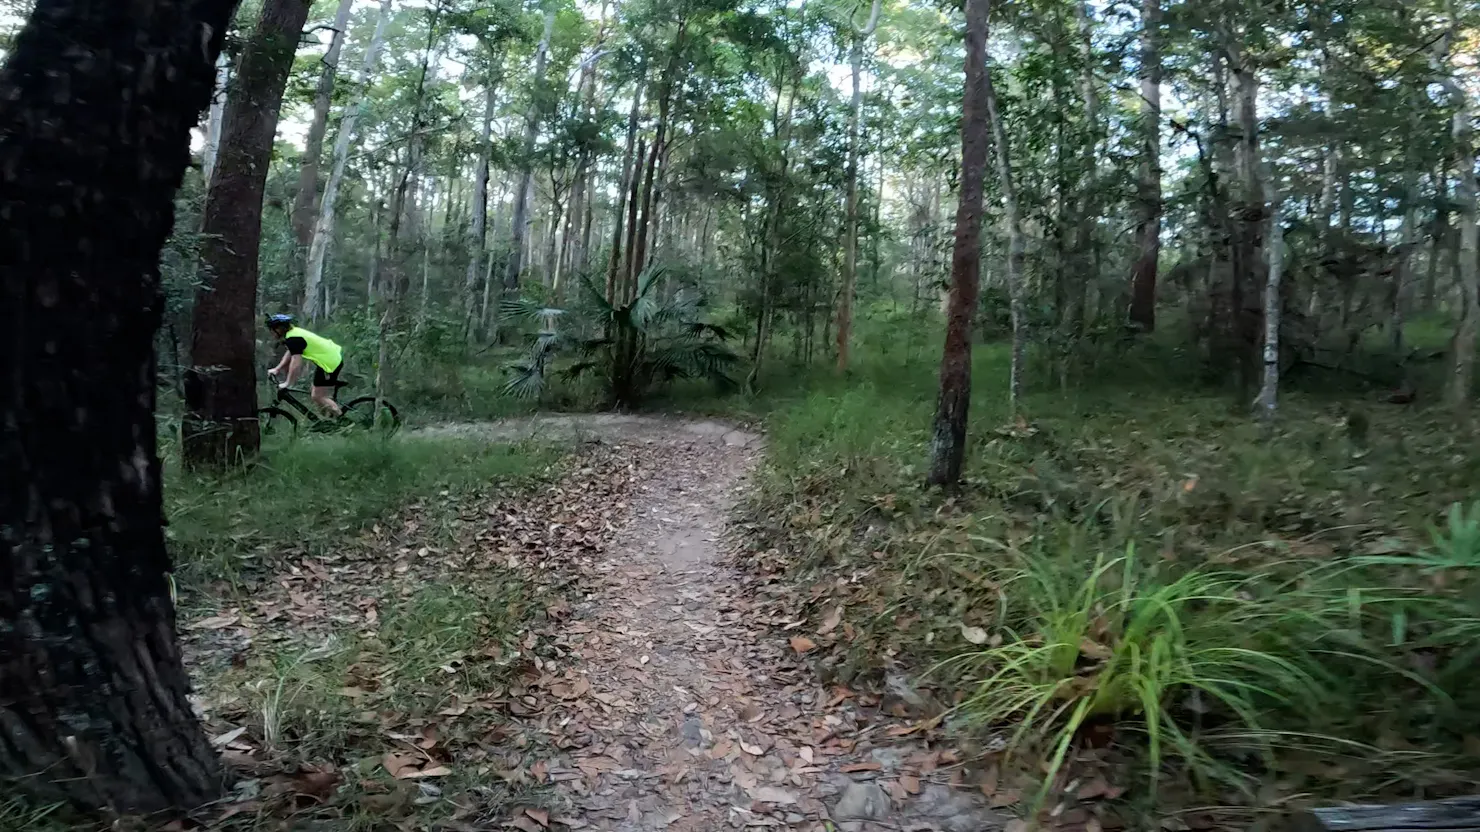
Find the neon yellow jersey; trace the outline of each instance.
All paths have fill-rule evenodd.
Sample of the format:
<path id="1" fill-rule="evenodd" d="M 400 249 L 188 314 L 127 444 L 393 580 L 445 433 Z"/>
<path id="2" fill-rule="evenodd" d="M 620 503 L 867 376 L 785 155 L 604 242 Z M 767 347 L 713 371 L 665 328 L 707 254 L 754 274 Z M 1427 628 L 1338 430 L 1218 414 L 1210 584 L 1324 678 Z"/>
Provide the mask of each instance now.
<path id="1" fill-rule="evenodd" d="M 328 339 L 297 327 L 292 327 L 286 334 L 285 339 L 302 338 L 306 345 L 302 354 L 305 359 L 311 362 L 328 374 L 337 370 L 342 362 L 342 350 L 339 345 Z"/>

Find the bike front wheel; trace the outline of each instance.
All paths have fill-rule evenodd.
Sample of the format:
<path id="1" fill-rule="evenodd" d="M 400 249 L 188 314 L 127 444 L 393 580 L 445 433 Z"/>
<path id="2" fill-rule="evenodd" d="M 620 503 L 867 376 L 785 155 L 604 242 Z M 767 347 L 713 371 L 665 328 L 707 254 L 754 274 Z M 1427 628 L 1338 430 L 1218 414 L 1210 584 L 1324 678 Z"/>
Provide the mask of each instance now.
<path id="1" fill-rule="evenodd" d="M 267 407 L 259 410 L 257 414 L 262 437 L 292 437 L 296 435 L 298 427 L 298 419 L 292 414 L 282 408 L 274 407 Z"/>
<path id="2" fill-rule="evenodd" d="M 401 422 L 397 409 L 389 401 L 381 400 L 378 414 L 376 410 L 376 396 L 365 396 L 353 400 L 341 406 L 345 420 L 356 426 L 368 429 L 377 427 L 389 431 L 394 431 L 400 427 Z"/>

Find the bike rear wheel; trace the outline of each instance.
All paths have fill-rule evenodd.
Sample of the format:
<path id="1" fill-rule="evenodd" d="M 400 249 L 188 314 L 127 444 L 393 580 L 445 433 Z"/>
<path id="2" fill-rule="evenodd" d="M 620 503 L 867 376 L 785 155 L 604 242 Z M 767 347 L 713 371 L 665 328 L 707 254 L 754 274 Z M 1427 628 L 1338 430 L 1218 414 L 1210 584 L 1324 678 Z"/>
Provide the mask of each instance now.
<path id="1" fill-rule="evenodd" d="M 400 428 L 401 422 L 397 409 L 387 400 L 380 401 L 380 411 L 376 413 L 376 396 L 367 396 L 357 398 L 341 406 L 345 420 L 356 426 L 369 429 L 376 427 L 392 431 Z"/>
<path id="2" fill-rule="evenodd" d="M 261 434 L 265 437 L 295 437 L 298 429 L 298 418 L 282 408 L 274 407 L 267 407 L 259 410 L 257 414 Z"/>

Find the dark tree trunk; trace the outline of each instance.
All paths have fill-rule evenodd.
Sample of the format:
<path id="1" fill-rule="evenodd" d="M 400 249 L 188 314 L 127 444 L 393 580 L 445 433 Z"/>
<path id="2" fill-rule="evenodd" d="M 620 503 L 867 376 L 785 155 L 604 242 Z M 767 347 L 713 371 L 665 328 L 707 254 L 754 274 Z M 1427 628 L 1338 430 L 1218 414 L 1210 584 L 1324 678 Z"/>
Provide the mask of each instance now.
<path id="1" fill-rule="evenodd" d="M 186 388 L 187 413 L 182 425 L 183 451 L 188 464 L 222 466 L 256 455 L 260 439 L 256 411 L 255 319 L 262 203 L 280 105 L 310 4 L 309 0 L 268 0 L 255 32 L 241 58 L 227 101 L 220 155 L 204 205 L 202 265 L 209 274 L 197 296 L 193 315 L 191 362 Z"/>
<path id="2" fill-rule="evenodd" d="M 6 221 L 0 233 L 0 326 L 7 342 L 0 357 L 0 602 L 0 782 L 41 797 L 99 809 L 151 812 L 201 805 L 222 795 L 223 772 L 186 699 L 189 686 L 174 635 L 174 610 L 169 598 L 154 414 L 156 373 L 154 342 L 163 307 L 159 281 L 159 254 L 174 224 L 173 197 L 189 161 L 190 133 L 211 96 L 214 70 L 235 0 L 142 0 L 130 4 L 41 0 L 15 43 L 0 79 L 0 202 Z"/>
<path id="3" fill-rule="evenodd" d="M 1141 94 L 1139 131 L 1141 143 L 1141 167 L 1137 203 L 1137 234 L 1139 254 L 1133 268 L 1129 321 L 1141 331 L 1150 332 L 1155 329 L 1155 312 L 1162 210 L 1160 151 L 1160 101 L 1161 67 L 1159 47 L 1160 0 L 1142 0 L 1142 15 L 1140 86 Z"/>
<path id="4" fill-rule="evenodd" d="M 989 134 L 985 45 L 989 28 L 990 0 L 966 0 L 966 51 L 962 130 L 962 164 L 948 307 L 947 330 L 940 371 L 939 395 L 932 439 L 930 469 L 927 480 L 930 485 L 950 486 L 958 483 L 964 463 L 968 409 L 970 399 L 972 318 L 978 302 L 983 193 Z"/>

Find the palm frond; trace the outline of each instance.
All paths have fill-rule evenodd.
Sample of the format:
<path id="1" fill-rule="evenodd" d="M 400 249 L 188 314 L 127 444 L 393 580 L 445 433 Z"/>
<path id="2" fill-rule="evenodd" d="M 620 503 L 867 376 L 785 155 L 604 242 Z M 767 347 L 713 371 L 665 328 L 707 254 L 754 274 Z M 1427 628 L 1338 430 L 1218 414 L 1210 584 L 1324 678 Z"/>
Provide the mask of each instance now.
<path id="1" fill-rule="evenodd" d="M 532 300 L 521 298 L 506 298 L 500 302 L 500 314 L 506 320 L 518 319 L 536 323 L 544 324 L 567 313 L 564 309 L 546 307 Z"/>
<path id="2" fill-rule="evenodd" d="M 596 361 L 582 361 L 573 363 L 559 372 L 559 375 L 566 380 L 574 380 L 587 373 L 601 368 L 604 362 Z"/>
<path id="3" fill-rule="evenodd" d="M 525 363 L 521 362 L 509 365 L 509 369 L 514 370 L 514 375 L 502 386 L 502 392 L 507 395 L 522 399 L 536 399 L 544 392 L 546 380 L 542 363 L 536 362 Z"/>

